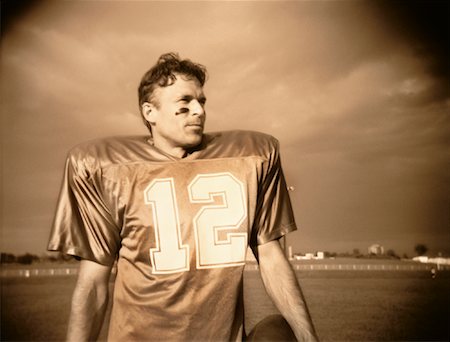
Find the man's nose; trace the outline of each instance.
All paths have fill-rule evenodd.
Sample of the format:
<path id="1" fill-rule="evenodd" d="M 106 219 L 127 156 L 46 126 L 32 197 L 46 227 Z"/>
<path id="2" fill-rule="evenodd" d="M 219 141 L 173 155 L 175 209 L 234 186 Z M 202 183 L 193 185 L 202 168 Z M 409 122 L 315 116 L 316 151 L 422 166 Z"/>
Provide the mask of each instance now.
<path id="1" fill-rule="evenodd" d="M 193 101 L 192 99 L 190 106 L 191 104 L 191 111 L 192 115 L 204 115 L 205 113 L 204 107 L 198 100 L 194 99 Z"/>

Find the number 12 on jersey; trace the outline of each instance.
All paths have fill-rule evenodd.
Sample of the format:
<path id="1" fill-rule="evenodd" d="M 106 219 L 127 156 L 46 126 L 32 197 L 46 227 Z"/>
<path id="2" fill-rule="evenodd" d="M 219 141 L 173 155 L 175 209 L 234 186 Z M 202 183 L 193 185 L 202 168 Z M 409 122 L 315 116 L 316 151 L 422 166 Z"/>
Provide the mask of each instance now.
<path id="1" fill-rule="evenodd" d="M 198 269 L 244 265 L 247 248 L 247 232 L 236 232 L 247 217 L 247 211 L 244 185 L 230 173 L 216 173 L 214 174 L 198 174 L 187 187 L 190 203 L 205 203 L 193 218 L 193 222 L 196 250 L 196 265 Z M 181 237 L 180 225 L 176 193 L 173 178 L 160 178 L 152 181 L 145 191 L 145 203 L 150 205 L 153 213 L 156 247 L 150 249 L 150 258 L 152 265 L 152 274 L 164 274 L 189 271 L 189 245 L 183 244 Z M 221 197 L 221 203 L 217 204 L 217 197 Z"/>

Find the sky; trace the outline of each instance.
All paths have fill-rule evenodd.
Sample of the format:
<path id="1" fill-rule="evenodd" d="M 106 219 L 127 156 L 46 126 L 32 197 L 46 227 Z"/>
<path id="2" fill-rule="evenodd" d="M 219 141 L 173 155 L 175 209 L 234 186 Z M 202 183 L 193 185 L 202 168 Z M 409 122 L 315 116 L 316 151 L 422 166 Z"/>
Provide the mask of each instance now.
<path id="1" fill-rule="evenodd" d="M 280 140 L 283 167 L 288 183 L 299 230 L 286 239 L 295 252 L 350 252 L 356 248 L 365 253 L 371 244 L 378 243 L 400 255 L 414 256 L 414 245 L 424 243 L 432 254 L 450 253 L 449 94 L 449 4 L 445 1 L 404 2 L 364 1 L 180 1 L 59 1 L 21 2 L 21 7 L 2 1 L 1 74 L 1 137 L 2 141 L 1 208 L 1 252 L 44 254 L 52 222 L 67 152 L 71 147 L 85 140 L 112 135 L 147 134 L 137 106 L 137 87 L 140 79 L 162 53 L 172 51 L 208 67 L 209 77 L 205 90 L 207 98 L 207 131 L 239 129 L 262 131 Z"/>

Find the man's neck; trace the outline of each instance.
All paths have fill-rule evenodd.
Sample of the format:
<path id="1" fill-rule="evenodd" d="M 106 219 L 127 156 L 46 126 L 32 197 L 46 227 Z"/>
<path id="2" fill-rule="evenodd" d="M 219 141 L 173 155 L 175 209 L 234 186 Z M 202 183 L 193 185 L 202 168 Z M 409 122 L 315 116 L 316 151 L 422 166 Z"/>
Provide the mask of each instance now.
<path id="1" fill-rule="evenodd" d="M 165 143 L 158 140 L 159 139 L 154 139 L 154 137 L 150 137 L 148 140 L 149 143 L 165 154 L 169 155 L 173 157 L 181 159 L 185 157 L 189 154 L 187 149 L 182 147 L 174 146 Z"/>
<path id="2" fill-rule="evenodd" d="M 187 149 L 180 147 L 166 146 L 152 142 L 154 146 L 165 154 L 167 154 L 173 157 L 181 159 L 188 155 Z"/>
<path id="3" fill-rule="evenodd" d="M 201 149 L 203 144 L 203 135 L 201 140 L 198 145 L 192 146 L 180 146 L 174 145 L 167 141 L 154 136 L 149 137 L 148 142 L 165 154 L 176 158 L 180 159 L 184 158 L 188 156 L 199 149 Z"/>
<path id="4" fill-rule="evenodd" d="M 186 149 L 179 147 L 175 147 L 170 150 L 162 150 L 166 153 L 169 154 L 174 157 L 182 159 L 188 155 L 188 151 Z"/>

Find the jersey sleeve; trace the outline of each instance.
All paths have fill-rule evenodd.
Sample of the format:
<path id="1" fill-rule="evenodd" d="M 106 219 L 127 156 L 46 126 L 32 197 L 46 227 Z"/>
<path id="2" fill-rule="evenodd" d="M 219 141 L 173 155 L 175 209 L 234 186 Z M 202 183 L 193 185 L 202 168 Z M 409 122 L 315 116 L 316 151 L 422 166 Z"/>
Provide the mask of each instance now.
<path id="1" fill-rule="evenodd" d="M 112 265 L 115 260 L 120 242 L 119 230 L 101 196 L 101 186 L 96 179 L 96 171 L 88 166 L 85 160 L 72 152 L 67 159 L 55 217 L 48 245 L 48 251 L 58 251 L 84 259 L 90 260 L 105 265 Z"/>
<path id="2" fill-rule="evenodd" d="M 250 241 L 250 245 L 253 249 L 257 246 L 280 238 L 288 233 L 297 229 L 289 196 L 283 172 L 279 153 L 278 142 L 275 140 L 274 148 L 270 155 L 260 189 L 257 201 L 257 208 Z"/>

